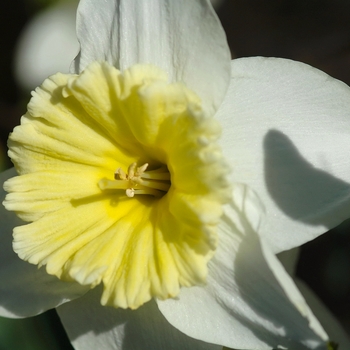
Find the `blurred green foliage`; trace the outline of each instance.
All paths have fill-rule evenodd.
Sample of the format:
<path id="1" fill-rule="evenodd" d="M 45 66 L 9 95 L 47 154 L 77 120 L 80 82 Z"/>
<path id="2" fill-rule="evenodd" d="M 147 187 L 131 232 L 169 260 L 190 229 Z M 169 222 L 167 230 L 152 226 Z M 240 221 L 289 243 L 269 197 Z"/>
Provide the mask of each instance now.
<path id="1" fill-rule="evenodd" d="M 41 315 L 24 319 L 12 319 L 0 318 L 0 350 L 62 350 L 60 349 L 69 350 L 73 349 L 61 325 L 58 317 L 55 311 L 51 310 Z"/>

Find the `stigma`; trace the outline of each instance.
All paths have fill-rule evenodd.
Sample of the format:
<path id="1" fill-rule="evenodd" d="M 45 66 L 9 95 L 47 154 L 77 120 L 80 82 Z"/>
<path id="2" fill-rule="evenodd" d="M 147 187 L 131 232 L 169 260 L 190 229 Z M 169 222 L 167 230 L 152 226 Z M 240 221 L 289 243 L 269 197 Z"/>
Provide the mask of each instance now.
<path id="1" fill-rule="evenodd" d="M 154 170 L 146 171 L 149 165 L 147 162 L 138 168 L 137 163 L 132 163 L 128 168 L 127 173 L 121 168 L 117 169 L 114 174 L 114 180 L 110 180 L 106 178 L 101 179 L 98 184 L 101 190 L 124 190 L 127 197 L 131 198 L 137 195 L 150 195 L 158 198 L 164 196 L 168 191 L 171 185 L 170 178 L 170 174 L 166 166 L 162 166 Z"/>

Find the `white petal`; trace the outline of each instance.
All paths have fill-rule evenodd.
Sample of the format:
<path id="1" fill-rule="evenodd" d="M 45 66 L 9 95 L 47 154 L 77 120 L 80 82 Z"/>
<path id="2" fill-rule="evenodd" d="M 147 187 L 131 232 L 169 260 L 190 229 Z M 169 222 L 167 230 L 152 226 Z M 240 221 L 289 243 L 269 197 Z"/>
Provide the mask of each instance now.
<path id="1" fill-rule="evenodd" d="M 232 181 L 244 182 L 257 191 L 266 208 L 268 220 L 261 233 L 269 242 L 276 253 L 292 248 L 312 239 L 337 225 L 350 216 L 350 88 L 343 83 L 330 77 L 322 72 L 304 64 L 284 59 L 250 58 L 232 60 L 232 80 L 226 97 L 217 114 L 223 128 L 222 146 L 225 154 L 233 168 Z"/>
<path id="2" fill-rule="evenodd" d="M 49 76 L 58 72 L 68 73 L 70 64 L 72 60 L 77 54 L 79 47 L 75 32 L 75 21 L 77 1 L 61 1 L 56 4 L 48 8 L 33 18 L 25 28 L 20 37 L 17 46 L 15 60 L 15 70 L 16 78 L 21 87 L 29 91 L 37 87 Z"/>
<path id="3" fill-rule="evenodd" d="M 278 258 L 291 276 L 305 299 L 322 326 L 326 331 L 330 340 L 340 345 L 340 350 L 350 349 L 350 339 L 339 322 L 331 313 L 317 296 L 305 283 L 294 276 L 294 272 L 296 267 L 299 253 L 299 247 L 291 250 L 283 252 L 278 255 Z"/>
<path id="4" fill-rule="evenodd" d="M 339 345 L 338 349 L 343 350 L 350 349 L 350 337 L 344 330 L 339 322 L 331 313 L 322 302 L 310 288 L 302 281 L 296 280 L 297 285 L 300 290 L 305 298 L 308 304 L 313 311 L 324 328 L 329 336 L 330 340 L 334 342 Z"/>
<path id="5" fill-rule="evenodd" d="M 0 220 L 1 224 L 0 239 L 0 316 L 15 318 L 26 317 L 36 315 L 81 295 L 87 291 L 87 288 L 81 286 L 76 283 L 66 283 L 61 281 L 54 276 L 48 275 L 43 268 L 39 269 L 35 266 L 21 260 L 12 250 L 12 231 L 14 227 L 23 224 L 13 212 L 9 212 L 0 204 Z M 0 181 L 1 185 L 7 179 L 15 175 L 14 168 L 0 174 Z M 0 203 L 4 200 L 5 192 L 1 189 L 0 198 Z"/>
<path id="6" fill-rule="evenodd" d="M 225 212 L 219 231 L 219 246 L 216 254 L 209 265 L 210 271 L 206 288 L 196 287 L 182 290 L 178 300 L 169 300 L 158 302 L 159 308 L 171 324 L 187 334 L 196 338 L 227 346 L 231 348 L 248 349 L 269 349 L 283 346 L 292 349 L 323 349 L 327 336 L 318 322 L 312 314 L 301 295 L 282 266 L 266 244 L 260 240 L 254 228 L 258 222 L 258 215 L 252 213 L 253 206 L 248 202 L 254 200 L 254 196 L 246 189 L 242 192 L 236 185 L 234 199 L 236 203 L 225 207 Z"/>
<path id="7" fill-rule="evenodd" d="M 211 0 L 211 3 L 216 10 L 218 10 L 221 6 L 224 1 L 225 0 Z"/>
<path id="8" fill-rule="evenodd" d="M 123 70 L 137 63 L 151 63 L 165 70 L 168 74 L 171 81 L 179 81 L 183 82 L 200 96 L 206 109 L 211 113 L 216 110 L 223 98 L 229 82 L 229 69 L 230 54 L 223 29 L 213 9 L 208 0 L 150 0 L 146 1 L 132 0 L 105 0 L 102 4 L 93 0 L 82 0 L 78 8 L 77 21 L 77 36 L 82 48 L 80 54 L 76 59 L 72 67 L 73 72 L 80 72 L 91 62 L 97 60 L 106 60 L 119 69 Z"/>
<path id="9" fill-rule="evenodd" d="M 292 249 L 285 251 L 282 252 L 277 255 L 278 260 L 280 261 L 285 269 L 292 278 L 295 274 L 299 257 L 300 251 L 300 247 L 297 247 Z"/>
<path id="10" fill-rule="evenodd" d="M 63 305 L 56 309 L 72 343 L 76 350 L 138 350 L 143 349 L 162 350 L 167 349 L 180 350 L 221 350 L 220 346 L 205 343 L 188 337 L 170 325 L 158 310 L 156 303 L 152 301 L 135 310 L 127 310 L 101 306 L 100 302 L 101 294 L 101 288 L 97 287 L 81 298 L 69 303 Z"/>

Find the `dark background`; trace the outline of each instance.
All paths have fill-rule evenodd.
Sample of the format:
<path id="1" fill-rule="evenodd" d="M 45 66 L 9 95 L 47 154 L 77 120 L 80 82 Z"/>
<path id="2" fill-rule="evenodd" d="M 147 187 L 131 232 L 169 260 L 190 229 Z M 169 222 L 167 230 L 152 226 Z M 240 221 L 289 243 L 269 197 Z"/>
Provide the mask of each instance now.
<path id="1" fill-rule="evenodd" d="M 226 0 L 218 10 L 218 14 L 226 31 L 233 57 L 258 56 L 270 56 L 288 58 L 310 64 L 345 82 L 350 85 L 350 1 L 346 0 Z M 350 333 L 350 222 L 345 223 L 302 247 L 297 273 L 321 298 L 343 324 Z M 12 166 L 5 155 L 7 135 L 18 124 L 20 116 L 25 112 L 30 95 L 29 91 L 22 91 L 15 81 L 13 71 L 13 58 L 16 42 L 21 31 L 27 22 L 51 0 L 13 0 L 0 2 L 0 159 L 3 169 Z M 70 345 L 53 310 L 43 315 L 21 321 L 0 319 L 0 350 L 16 349 L 27 350 L 61 349 L 70 350 Z"/>

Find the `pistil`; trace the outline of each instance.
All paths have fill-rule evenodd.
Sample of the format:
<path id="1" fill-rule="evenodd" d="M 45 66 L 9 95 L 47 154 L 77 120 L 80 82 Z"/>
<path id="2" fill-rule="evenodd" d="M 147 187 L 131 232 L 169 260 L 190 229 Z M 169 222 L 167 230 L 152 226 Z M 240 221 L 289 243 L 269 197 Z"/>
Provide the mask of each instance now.
<path id="1" fill-rule="evenodd" d="M 98 184 L 101 190 L 125 190 L 126 195 L 130 198 L 134 197 L 135 194 L 150 195 L 157 197 L 162 197 L 169 189 L 171 185 L 170 178 L 170 174 L 167 168 L 164 166 L 154 170 L 146 171 L 148 167 L 148 162 L 138 168 L 136 163 L 132 163 L 128 168 L 128 172 L 126 174 L 121 167 L 115 171 L 114 180 L 110 180 L 106 178 L 100 180 Z"/>

